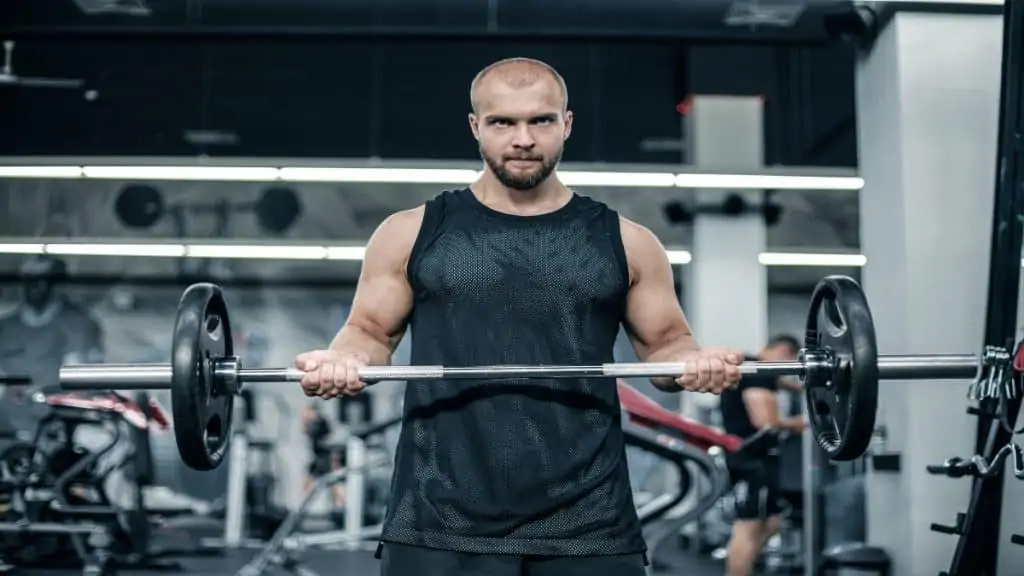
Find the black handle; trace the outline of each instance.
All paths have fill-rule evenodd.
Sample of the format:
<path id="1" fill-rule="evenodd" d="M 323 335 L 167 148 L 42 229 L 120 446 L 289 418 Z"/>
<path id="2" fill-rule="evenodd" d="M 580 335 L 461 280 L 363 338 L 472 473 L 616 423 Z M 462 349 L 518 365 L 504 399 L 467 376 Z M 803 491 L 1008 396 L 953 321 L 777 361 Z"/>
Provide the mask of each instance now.
<path id="1" fill-rule="evenodd" d="M 977 471 L 971 462 L 955 457 L 946 460 L 942 465 L 927 465 L 926 468 L 929 473 L 935 475 L 944 475 L 951 478 L 958 478 L 966 476 L 975 476 Z"/>
<path id="2" fill-rule="evenodd" d="M 966 515 L 963 513 L 957 513 L 956 522 L 954 526 L 948 526 L 935 523 L 931 524 L 930 529 L 933 531 L 946 534 L 961 535 L 963 534 L 963 530 L 966 519 Z"/>

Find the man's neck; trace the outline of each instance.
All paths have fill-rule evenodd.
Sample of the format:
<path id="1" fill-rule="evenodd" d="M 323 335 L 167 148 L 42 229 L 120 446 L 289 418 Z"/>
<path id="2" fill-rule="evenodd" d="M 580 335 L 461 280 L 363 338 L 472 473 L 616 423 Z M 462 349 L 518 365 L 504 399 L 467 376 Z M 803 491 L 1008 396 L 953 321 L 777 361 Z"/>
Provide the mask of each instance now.
<path id="1" fill-rule="evenodd" d="M 538 186 L 529 190 L 518 190 L 509 188 L 500 183 L 489 171 L 485 171 L 481 178 L 470 187 L 480 202 L 495 210 L 524 215 L 540 214 L 557 210 L 569 202 L 573 193 L 559 181 L 554 174 L 548 178 Z"/>

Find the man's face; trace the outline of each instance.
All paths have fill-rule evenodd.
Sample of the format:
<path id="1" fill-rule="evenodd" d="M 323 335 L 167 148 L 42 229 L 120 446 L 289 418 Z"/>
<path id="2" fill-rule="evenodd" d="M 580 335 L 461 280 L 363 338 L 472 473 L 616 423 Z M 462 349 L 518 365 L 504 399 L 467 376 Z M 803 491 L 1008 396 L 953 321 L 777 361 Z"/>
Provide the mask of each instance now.
<path id="1" fill-rule="evenodd" d="M 478 141 L 481 157 L 502 184 L 511 189 L 525 191 L 535 188 L 547 179 L 554 171 L 561 158 L 565 141 L 571 132 L 572 113 L 563 111 L 563 97 L 557 82 L 551 78 L 546 77 L 530 86 L 514 88 L 496 79 L 483 82 L 478 93 L 478 111 L 470 116 L 471 128 Z"/>
<path id="2" fill-rule="evenodd" d="M 52 280 L 44 276 L 33 276 L 25 279 L 23 285 L 24 297 L 26 304 L 35 309 L 42 309 L 49 303 L 53 295 L 54 288 L 54 284 Z"/>
<path id="3" fill-rule="evenodd" d="M 779 344 L 777 345 L 766 348 L 763 356 L 765 361 L 772 362 L 789 362 L 797 360 L 797 354 L 792 351 L 786 344 Z"/>

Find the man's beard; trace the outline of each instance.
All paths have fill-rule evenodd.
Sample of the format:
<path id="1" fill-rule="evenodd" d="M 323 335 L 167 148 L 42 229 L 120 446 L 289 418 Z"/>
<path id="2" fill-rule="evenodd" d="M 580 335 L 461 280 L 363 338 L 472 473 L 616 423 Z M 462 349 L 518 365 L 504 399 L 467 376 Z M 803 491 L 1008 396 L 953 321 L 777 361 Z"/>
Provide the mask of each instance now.
<path id="1" fill-rule="evenodd" d="M 480 153 L 482 158 L 501 184 L 513 190 L 526 191 L 534 189 L 546 180 L 555 170 L 561 158 L 562 150 L 558 150 L 551 158 L 546 160 L 539 156 L 525 157 L 506 157 L 500 161 L 489 157 L 481 148 Z M 540 169 L 535 172 L 518 175 L 507 170 L 502 163 L 518 159 L 539 161 Z"/>

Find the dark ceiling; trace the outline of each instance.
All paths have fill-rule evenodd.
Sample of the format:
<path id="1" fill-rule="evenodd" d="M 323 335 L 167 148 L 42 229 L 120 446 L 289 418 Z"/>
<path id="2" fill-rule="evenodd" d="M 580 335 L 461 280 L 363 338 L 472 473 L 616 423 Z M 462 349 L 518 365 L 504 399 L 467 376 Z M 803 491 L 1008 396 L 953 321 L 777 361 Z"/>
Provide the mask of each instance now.
<path id="1" fill-rule="evenodd" d="M 566 161 L 680 163 L 679 151 L 650 151 L 649 142 L 683 139 L 677 103 L 693 93 L 762 95 L 766 104 L 767 164 L 855 166 L 852 51 L 826 33 L 825 19 L 850 9 L 843 3 L 810 4 L 790 14 L 762 10 L 753 14 L 760 23 L 779 17 L 778 24 L 728 24 L 729 15 L 751 18 L 751 3 L 698 0 L 514 0 L 351 0 L 344 2 L 301 0 L 51 0 L 6 0 L 0 4 L 0 37 L 15 40 L 14 69 L 19 76 L 83 79 L 83 87 L 69 90 L 12 85 L 0 86 L 0 124 L 10 137 L 0 138 L 0 155 L 117 155 L 473 159 L 477 153 L 465 125 L 468 83 L 479 68 L 503 56 L 524 55 L 548 60 L 566 76 L 577 123 Z"/>

